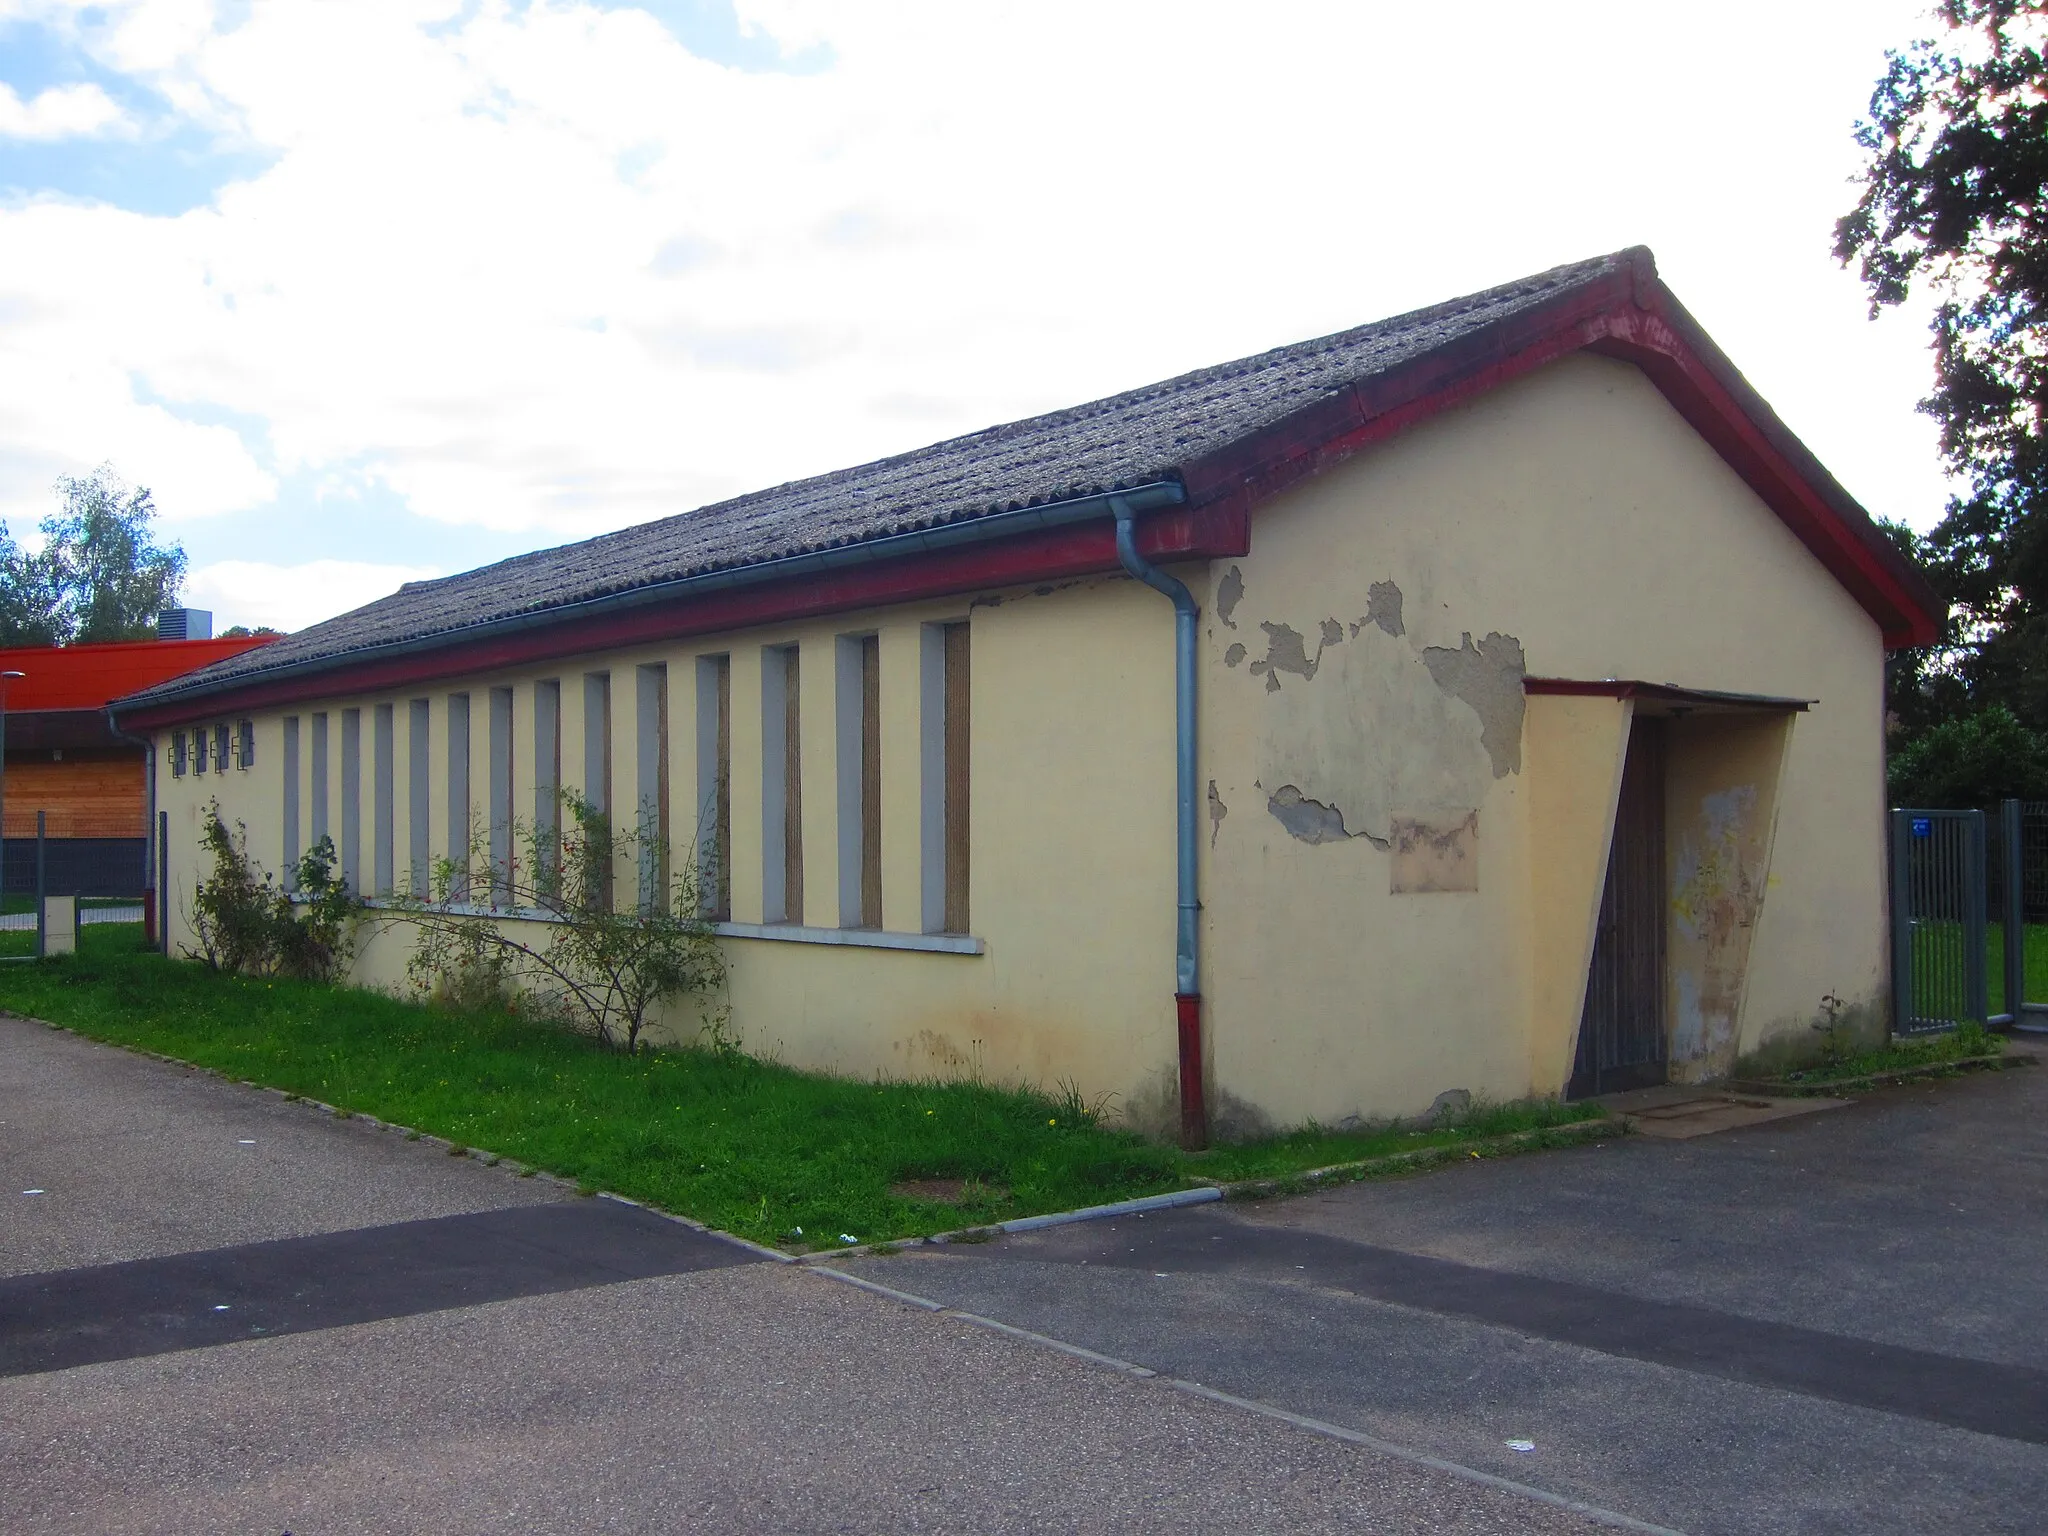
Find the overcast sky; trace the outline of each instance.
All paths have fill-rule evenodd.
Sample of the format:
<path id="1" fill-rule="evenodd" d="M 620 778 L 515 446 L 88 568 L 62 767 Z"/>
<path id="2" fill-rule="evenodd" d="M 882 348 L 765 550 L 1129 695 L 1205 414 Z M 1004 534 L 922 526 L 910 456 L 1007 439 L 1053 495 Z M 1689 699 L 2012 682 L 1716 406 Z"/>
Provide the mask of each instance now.
<path id="1" fill-rule="evenodd" d="M 1832 222 L 1853 200 L 1853 127 L 1890 46 L 1934 29 L 1923 4 L 1881 0 L 1728 0 L 1709 8 L 1570 0 L 1456 5 L 1105 0 L 690 0 L 403 3 L 399 0 L 0 0 L 0 512 L 18 538 L 53 508 L 52 481 L 108 460 L 154 498 L 194 563 L 189 599 L 228 622 L 301 626 L 428 575 L 610 529 L 1349 326 L 1636 242 L 1651 245 L 1667 281 L 1785 418 L 1873 512 L 1930 524 L 1945 497 L 1931 425 L 1913 409 L 1929 383 L 1924 314 L 1869 321 L 1859 285 L 1830 258 Z"/>

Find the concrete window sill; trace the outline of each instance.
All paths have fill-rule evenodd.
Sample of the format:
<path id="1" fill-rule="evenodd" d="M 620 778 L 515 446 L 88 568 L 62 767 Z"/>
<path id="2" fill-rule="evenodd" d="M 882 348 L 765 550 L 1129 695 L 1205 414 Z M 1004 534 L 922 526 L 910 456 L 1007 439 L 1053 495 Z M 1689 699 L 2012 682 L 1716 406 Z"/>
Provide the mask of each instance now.
<path id="1" fill-rule="evenodd" d="M 914 933 L 871 929 L 849 929 L 786 924 L 760 924 L 723 921 L 710 925 L 719 937 L 978 956 L 986 952 L 985 940 L 971 935 Z M 448 904 L 437 909 L 454 915 L 549 923 L 561 921 L 557 916 L 538 909 L 493 908 L 484 904 Z M 390 910 L 395 904 L 384 898 L 369 898 L 364 905 L 377 910 Z"/>

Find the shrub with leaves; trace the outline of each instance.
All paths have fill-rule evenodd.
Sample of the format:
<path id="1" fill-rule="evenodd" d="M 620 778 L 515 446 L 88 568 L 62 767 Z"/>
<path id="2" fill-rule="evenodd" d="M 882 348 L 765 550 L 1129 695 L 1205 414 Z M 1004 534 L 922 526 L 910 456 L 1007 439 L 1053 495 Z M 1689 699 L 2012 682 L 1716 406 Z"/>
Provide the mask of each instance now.
<path id="1" fill-rule="evenodd" d="M 402 892 L 389 901 L 383 921 L 408 923 L 416 933 L 408 973 L 416 991 L 461 1006 L 502 1000 L 522 1011 L 556 1019 L 625 1051 L 637 1049 L 651 1020 L 667 1004 L 694 1001 L 705 1009 L 704 1031 L 715 1045 L 725 1040 L 725 1014 L 713 1004 L 726 982 L 726 963 L 701 898 L 710 874 L 697 864 L 670 871 L 669 848 L 647 818 L 633 831 L 613 829 L 607 816 L 575 793 L 564 791 L 553 827 L 515 819 L 509 833 L 510 858 L 494 863 L 488 835 L 479 823 L 471 826 L 466 858 L 438 860 L 427 892 Z M 638 874 L 639 900 L 613 899 L 620 873 Z"/>
<path id="2" fill-rule="evenodd" d="M 232 974 L 283 975 L 314 980 L 331 980 L 344 967 L 351 951 L 352 927 L 363 905 L 335 874 L 336 854 L 331 839 L 324 837 L 297 863 L 295 892 L 287 892 L 247 854 L 245 824 L 226 825 L 216 801 L 209 803 L 200 843 L 213 862 L 211 874 L 197 883 L 190 917 L 200 946 L 196 953 L 210 968 Z"/>

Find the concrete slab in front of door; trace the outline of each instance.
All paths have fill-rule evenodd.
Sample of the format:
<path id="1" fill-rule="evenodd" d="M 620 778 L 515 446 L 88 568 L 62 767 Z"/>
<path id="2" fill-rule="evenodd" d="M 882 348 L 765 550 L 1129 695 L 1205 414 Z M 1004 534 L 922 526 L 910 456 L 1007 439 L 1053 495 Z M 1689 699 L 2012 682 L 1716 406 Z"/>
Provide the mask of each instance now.
<path id="1" fill-rule="evenodd" d="M 1606 1096 L 1599 1100 L 1614 1114 L 1625 1116 L 1636 1134 L 1665 1139 L 1686 1139 L 1806 1113 L 1843 1107 L 1849 1100 L 1823 1097 L 1774 1097 L 1735 1094 L 1687 1085 L 1672 1084 Z"/>

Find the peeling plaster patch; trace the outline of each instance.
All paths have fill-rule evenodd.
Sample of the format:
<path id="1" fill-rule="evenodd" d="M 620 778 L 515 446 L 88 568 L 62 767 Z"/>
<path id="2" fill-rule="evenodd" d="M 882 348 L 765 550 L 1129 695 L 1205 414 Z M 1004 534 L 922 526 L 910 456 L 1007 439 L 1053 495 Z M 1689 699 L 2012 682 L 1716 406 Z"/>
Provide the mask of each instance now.
<path id="1" fill-rule="evenodd" d="M 1270 796 L 1268 809 L 1294 839 L 1311 844 L 1347 841 L 1353 835 L 1346 830 L 1341 809 L 1305 797 L 1295 785 L 1283 785 Z"/>
<path id="2" fill-rule="evenodd" d="M 1355 637 L 1369 625 L 1375 625 L 1391 637 L 1402 637 L 1405 632 L 1403 617 L 1403 596 L 1398 586 L 1391 580 L 1372 583 L 1368 590 L 1368 607 L 1365 615 L 1350 625 L 1350 632 Z"/>
<path id="3" fill-rule="evenodd" d="M 1390 887 L 1392 894 L 1444 892 L 1475 892 L 1479 889 L 1477 837 L 1478 815 L 1476 808 L 1455 824 L 1439 824 L 1410 817 L 1394 816 L 1390 824 L 1392 851 Z"/>
<path id="4" fill-rule="evenodd" d="M 1220 796 L 1216 780 L 1210 779 L 1207 794 L 1210 820 L 1212 824 L 1212 848 L 1214 848 L 1221 824 L 1228 814 L 1228 808 Z"/>
<path id="5" fill-rule="evenodd" d="M 1525 654 L 1518 638 L 1492 631 L 1475 647 L 1469 632 L 1463 635 L 1460 648 L 1428 647 L 1421 653 L 1433 680 L 1441 690 L 1469 705 L 1480 719 L 1482 743 L 1490 758 L 1495 779 L 1521 769 L 1521 737 L 1526 705 L 1524 690 Z"/>
<path id="6" fill-rule="evenodd" d="M 1677 1012 L 1672 1027 L 1671 1053 L 1675 1064 L 1728 1055 L 1734 1048 L 1748 948 L 1746 931 L 1754 925 L 1763 899 L 1762 883 L 1745 854 L 1760 799 L 1755 785 L 1739 785 L 1704 796 L 1700 803 L 1700 836 L 1681 835 L 1673 879 L 1672 916 L 1678 935 L 1696 950 L 1673 965 Z"/>
<path id="7" fill-rule="evenodd" d="M 1235 668 L 1244 661 L 1247 654 L 1246 648 L 1242 643 L 1234 642 L 1229 645 L 1224 654 L 1224 659 L 1226 666 Z"/>
<path id="8" fill-rule="evenodd" d="M 1322 648 L 1342 643 L 1345 637 L 1342 623 L 1333 618 L 1328 618 L 1320 622 L 1320 639 Z"/>
<path id="9" fill-rule="evenodd" d="M 1261 621 L 1260 627 L 1268 637 L 1267 654 L 1263 659 L 1253 662 L 1250 669 L 1252 675 L 1265 675 L 1267 691 L 1278 692 L 1281 686 L 1278 674 L 1283 671 L 1295 673 L 1305 680 L 1313 680 L 1321 663 L 1323 646 L 1319 646 L 1316 656 L 1312 658 L 1306 653 L 1305 636 L 1288 625 Z"/>
<path id="10" fill-rule="evenodd" d="M 1219 582 L 1216 597 L 1216 612 L 1225 626 L 1233 629 L 1237 628 L 1233 615 L 1245 594 L 1245 586 L 1241 570 L 1238 566 L 1232 565 Z"/>

